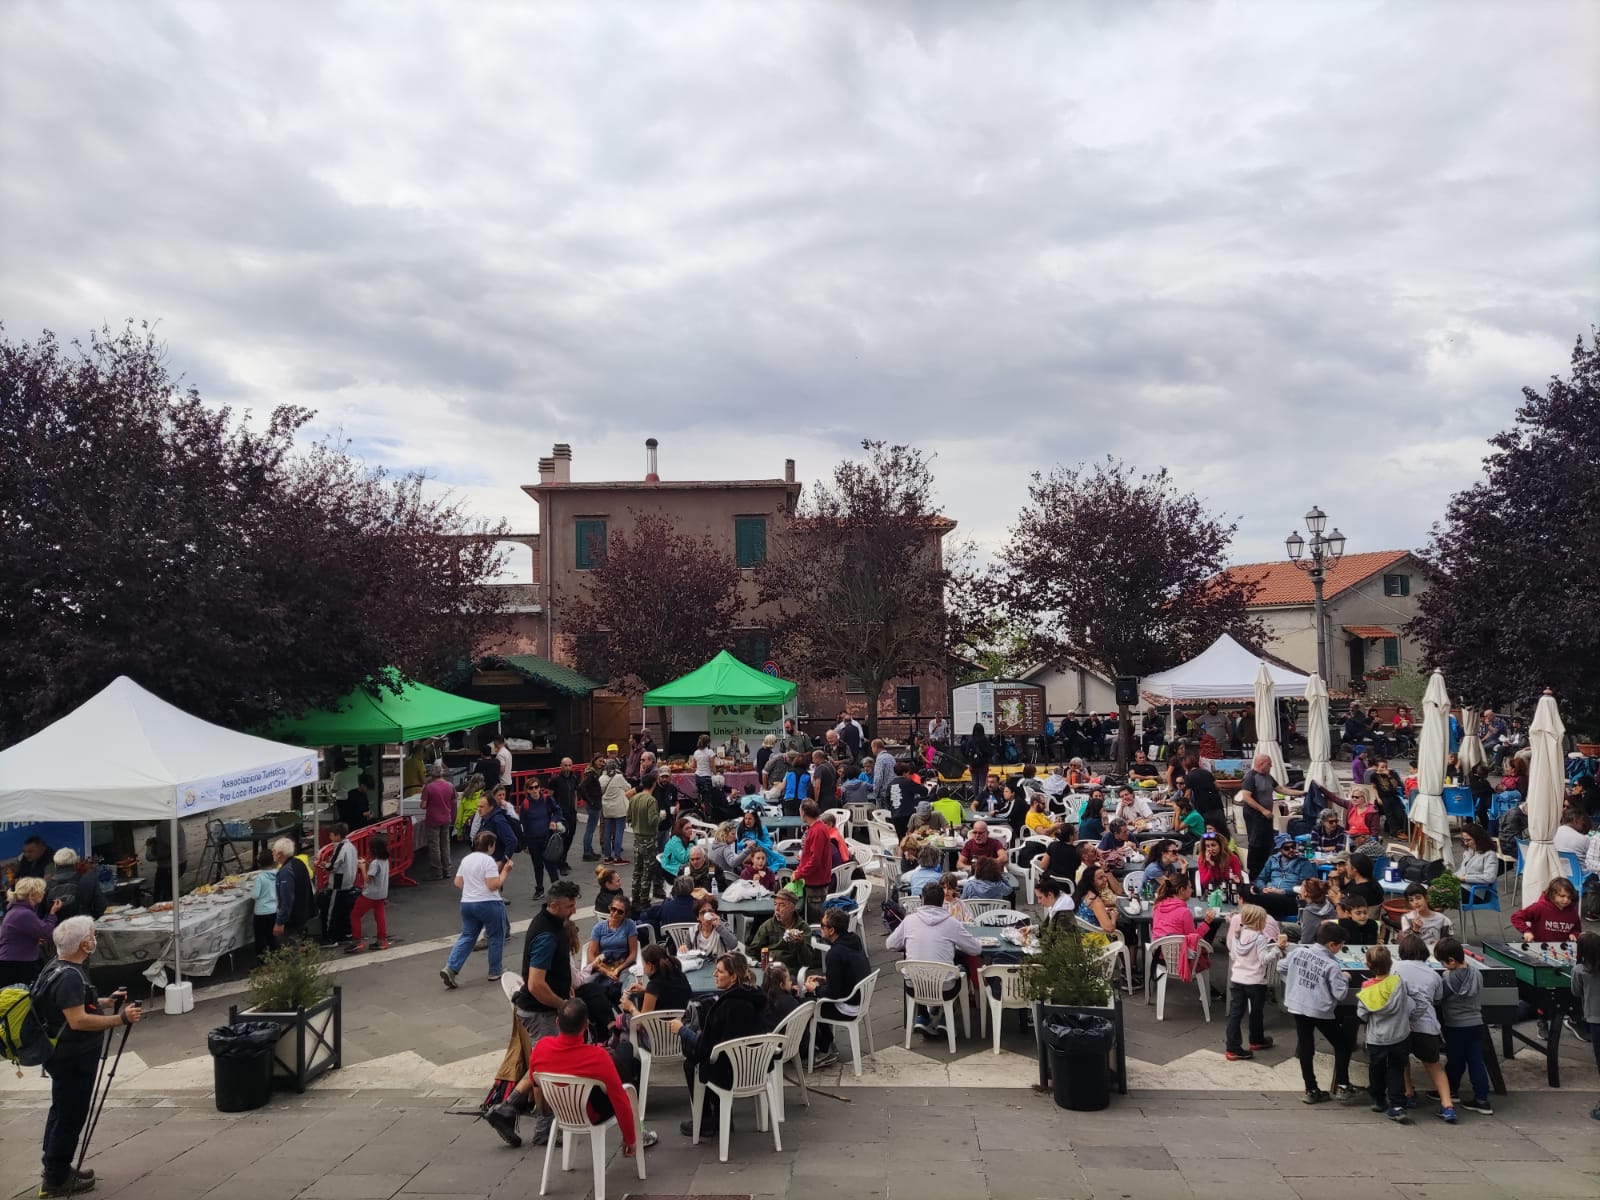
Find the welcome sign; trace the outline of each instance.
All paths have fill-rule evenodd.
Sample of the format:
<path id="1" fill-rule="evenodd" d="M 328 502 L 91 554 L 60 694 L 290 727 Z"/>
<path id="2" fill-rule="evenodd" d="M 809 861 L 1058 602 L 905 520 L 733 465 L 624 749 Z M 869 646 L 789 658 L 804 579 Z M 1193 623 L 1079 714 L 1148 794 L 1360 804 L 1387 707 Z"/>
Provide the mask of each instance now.
<path id="1" fill-rule="evenodd" d="M 180 786 L 177 790 L 178 816 L 188 816 L 313 783 L 317 773 L 317 755 L 308 751 L 290 760 L 231 776 L 224 776 Z"/>

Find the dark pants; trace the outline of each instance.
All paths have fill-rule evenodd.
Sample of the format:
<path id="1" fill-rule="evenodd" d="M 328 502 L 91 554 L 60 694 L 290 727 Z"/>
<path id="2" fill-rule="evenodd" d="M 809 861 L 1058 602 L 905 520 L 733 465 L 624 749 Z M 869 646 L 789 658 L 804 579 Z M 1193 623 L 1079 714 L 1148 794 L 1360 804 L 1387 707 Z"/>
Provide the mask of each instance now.
<path id="1" fill-rule="evenodd" d="M 41 961 L 36 958 L 31 961 L 0 961 L 0 988 L 16 984 L 32 984 L 37 977 L 42 967 Z"/>
<path id="2" fill-rule="evenodd" d="M 827 1052 L 833 1045 L 833 1026 L 818 1024 L 813 1027 L 816 1050 L 819 1054 Z M 848 1019 L 834 1003 L 829 1001 L 822 1001 L 819 1005 L 818 1012 L 820 1016 L 842 1019 Z"/>
<path id="3" fill-rule="evenodd" d="M 167 859 L 163 858 L 156 868 L 153 881 L 153 893 L 155 901 L 159 902 L 174 899 L 172 885 L 171 872 Z M 188 872 L 189 866 L 186 862 L 179 862 L 179 869 L 180 876 Z"/>
<path id="4" fill-rule="evenodd" d="M 571 848 L 577 836 L 577 813 L 575 806 L 570 808 L 563 807 L 563 823 L 565 827 L 564 831 L 561 835 L 563 849 L 562 860 L 563 873 L 570 873 L 569 857 Z"/>
<path id="5" fill-rule="evenodd" d="M 1249 1015 L 1248 1026 L 1249 1040 L 1252 1045 L 1260 1045 L 1265 1041 L 1264 1022 L 1264 1010 L 1267 994 L 1266 984 L 1240 984 L 1235 982 L 1230 985 L 1230 997 L 1224 1048 L 1232 1053 L 1243 1049 L 1241 1029 L 1247 1008 Z"/>
<path id="6" fill-rule="evenodd" d="M 1249 899 L 1253 903 L 1264 909 L 1274 918 L 1285 919 L 1298 917 L 1300 899 L 1291 892 L 1279 893 L 1265 893 L 1257 889 L 1252 889 Z"/>
<path id="7" fill-rule="evenodd" d="M 804 888 L 805 918 L 809 924 L 820 922 L 823 911 L 823 906 L 829 891 L 827 886 L 814 886 L 806 884 Z"/>
<path id="8" fill-rule="evenodd" d="M 87 1052 L 54 1058 L 46 1068 L 51 1080 L 52 1103 L 46 1121 L 43 1142 L 43 1185 L 50 1187 L 60 1187 L 66 1183 L 76 1155 L 79 1139 L 88 1116 L 100 1059 L 99 1053 Z"/>
<path id="9" fill-rule="evenodd" d="M 1349 1067 L 1353 1045 L 1340 1022 L 1332 1018 L 1316 1018 L 1295 1014 L 1296 1034 L 1296 1055 L 1301 1067 L 1303 1081 L 1307 1092 L 1315 1090 L 1317 1086 L 1314 1068 L 1315 1034 L 1320 1031 L 1333 1048 L 1335 1061 L 1333 1085 L 1338 1086 L 1350 1086 Z"/>
<path id="10" fill-rule="evenodd" d="M 600 826 L 601 814 L 600 804 L 596 802 L 588 805 L 584 831 L 582 853 L 587 858 L 592 858 L 594 854 L 594 845 L 595 835 Z"/>
<path id="11" fill-rule="evenodd" d="M 1407 1063 L 1409 1040 L 1389 1045 L 1375 1045 L 1369 1041 L 1365 1047 L 1369 1064 L 1369 1092 L 1374 1104 L 1386 1108 L 1403 1106 L 1405 1099 L 1404 1075 Z"/>
<path id="12" fill-rule="evenodd" d="M 1470 1080 L 1472 1088 L 1471 1098 L 1485 1100 L 1490 1097 L 1490 1083 L 1485 1063 L 1484 1041 L 1489 1035 L 1486 1026 L 1444 1027 L 1442 1033 L 1446 1056 L 1446 1076 L 1452 1096 L 1459 1098 L 1461 1094 L 1458 1089 L 1464 1072 Z M 1597 1064 L 1600 1064 L 1600 1047 L 1596 1047 Z"/>
<path id="13" fill-rule="evenodd" d="M 332 897 L 328 900 L 324 924 L 323 942 L 328 943 L 349 940 L 351 933 L 351 919 L 356 892 L 350 888 L 323 895 Z"/>
<path id="14" fill-rule="evenodd" d="M 546 862 L 543 856 L 543 846 L 549 835 L 542 837 L 536 835 L 532 840 L 533 844 L 528 847 L 528 854 L 533 868 L 536 891 L 543 892 L 545 885 Z M 559 877 L 558 873 L 552 870 L 552 882 Z"/>
<path id="15" fill-rule="evenodd" d="M 258 958 L 268 952 L 277 949 L 278 943 L 273 931 L 278 918 L 276 914 L 253 915 L 254 948 Z"/>
<path id="16" fill-rule="evenodd" d="M 961 979 L 954 979 L 941 990 L 943 998 L 949 1000 L 955 1000 L 960 994 L 965 981 Z M 942 1024 L 943 1018 L 943 1008 L 935 1009 L 926 1005 L 917 1005 L 916 1010 L 919 1015 L 925 1015 L 931 1020 Z M 908 983 L 905 987 L 905 995 L 911 995 L 913 990 Z"/>
<path id="17" fill-rule="evenodd" d="M 1249 876 L 1252 880 L 1257 879 L 1274 852 L 1269 828 L 1269 835 L 1267 840 L 1263 841 L 1252 840 L 1247 843 L 1247 868 Z"/>

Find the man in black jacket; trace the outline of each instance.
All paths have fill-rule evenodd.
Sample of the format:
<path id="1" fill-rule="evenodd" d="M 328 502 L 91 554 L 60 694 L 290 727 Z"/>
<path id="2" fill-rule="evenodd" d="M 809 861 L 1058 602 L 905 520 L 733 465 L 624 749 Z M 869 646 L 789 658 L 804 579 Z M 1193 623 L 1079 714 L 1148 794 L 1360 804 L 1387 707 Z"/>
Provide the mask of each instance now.
<path id="1" fill-rule="evenodd" d="M 275 882 L 277 901 L 276 915 L 268 948 L 275 948 L 286 938 L 297 939 L 303 935 L 305 927 L 316 907 L 310 875 L 304 864 L 296 856 L 296 844 L 292 839 L 284 837 L 273 842 L 271 848 L 274 861 L 278 868 Z"/>
<path id="2" fill-rule="evenodd" d="M 552 777 L 550 785 L 553 796 L 561 811 L 561 819 L 566 828 L 562 836 L 563 851 L 561 865 L 562 875 L 571 874 L 568 858 L 577 830 L 577 792 L 580 778 L 570 757 L 563 757 L 559 771 Z"/>
<path id="3" fill-rule="evenodd" d="M 849 930 L 849 915 L 840 909 L 827 909 L 822 916 L 822 937 L 829 945 L 822 976 L 810 975 L 806 982 L 807 993 L 820 993 L 819 1015 L 834 1018 L 856 1018 L 861 1012 L 856 1004 L 842 1002 L 872 970 L 860 937 Z M 832 1026 L 819 1024 L 815 1031 L 817 1057 L 815 1066 L 828 1066 L 837 1063 L 837 1055 L 832 1049 Z"/>
<path id="4" fill-rule="evenodd" d="M 64 848 L 55 852 L 53 860 L 56 871 L 48 878 L 44 909 L 48 912 L 58 899 L 62 902 L 58 913 L 59 919 L 63 921 L 75 916 L 86 916 L 95 921 L 103 915 L 107 907 L 107 900 L 100 886 L 97 872 L 93 869 L 80 872 L 78 855 L 71 848 Z"/>
<path id="5" fill-rule="evenodd" d="M 562 879 L 552 883 L 547 891 L 543 906 L 530 923 L 526 933 L 522 961 L 523 988 L 514 999 L 516 1013 L 532 1043 L 557 1033 L 557 1018 L 562 1004 L 573 996 L 568 926 L 576 910 L 579 886 L 570 880 Z M 548 1140 L 554 1117 L 541 1112 L 536 1119 L 534 1145 L 544 1145 Z"/>

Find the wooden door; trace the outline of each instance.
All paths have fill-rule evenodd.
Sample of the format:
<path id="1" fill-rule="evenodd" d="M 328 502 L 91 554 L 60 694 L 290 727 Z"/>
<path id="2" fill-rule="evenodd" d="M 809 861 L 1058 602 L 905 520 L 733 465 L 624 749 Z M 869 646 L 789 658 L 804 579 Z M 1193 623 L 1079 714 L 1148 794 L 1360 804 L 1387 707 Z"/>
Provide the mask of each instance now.
<path id="1" fill-rule="evenodd" d="M 595 694 L 590 697 L 591 718 L 585 757 L 590 758 L 598 754 L 603 754 L 607 745 L 614 743 L 619 747 L 619 756 L 625 756 L 628 749 L 630 730 L 630 697 Z"/>

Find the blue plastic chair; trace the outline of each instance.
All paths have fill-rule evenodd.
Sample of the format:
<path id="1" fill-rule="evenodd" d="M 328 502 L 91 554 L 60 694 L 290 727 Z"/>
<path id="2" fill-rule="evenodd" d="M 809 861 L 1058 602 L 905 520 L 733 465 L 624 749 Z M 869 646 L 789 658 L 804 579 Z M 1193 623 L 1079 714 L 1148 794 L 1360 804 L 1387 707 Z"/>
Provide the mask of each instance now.
<path id="1" fill-rule="evenodd" d="M 1470 789 L 1462 786 L 1447 787 L 1442 790 L 1443 805 L 1448 817 L 1454 817 L 1470 821 L 1475 815 L 1475 805 Z"/>
<path id="2" fill-rule="evenodd" d="M 1460 908 L 1463 915 L 1484 909 L 1500 912 L 1500 904 L 1497 885 L 1493 882 L 1462 885 Z M 1475 915 L 1471 920 L 1474 935 L 1476 935 Z M 1475 898 L 1482 895 L 1482 899 Z"/>
<path id="3" fill-rule="evenodd" d="M 1576 852 L 1557 852 L 1565 867 L 1565 876 L 1573 885 L 1580 896 L 1582 895 L 1584 875 L 1583 861 Z"/>

